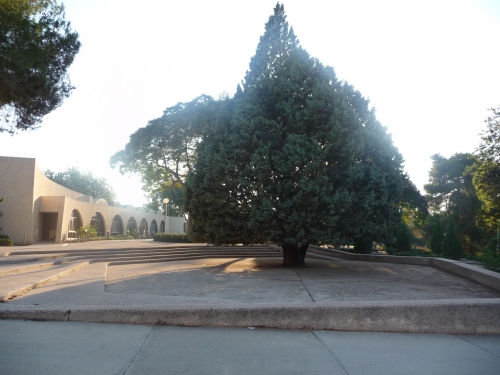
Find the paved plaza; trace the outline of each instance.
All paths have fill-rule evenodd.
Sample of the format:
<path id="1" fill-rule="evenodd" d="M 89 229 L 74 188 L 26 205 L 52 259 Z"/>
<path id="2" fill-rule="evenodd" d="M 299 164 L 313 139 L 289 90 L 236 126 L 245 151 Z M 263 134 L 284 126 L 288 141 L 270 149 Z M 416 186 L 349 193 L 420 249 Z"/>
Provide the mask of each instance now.
<path id="1" fill-rule="evenodd" d="M 269 250 L 255 251 L 256 256 L 212 257 L 185 259 L 185 252 L 210 251 L 196 245 L 162 244 L 146 241 L 106 241 L 98 243 L 87 243 L 60 245 L 46 244 L 10 249 L 18 254 L 0 257 L 0 289 L 2 293 L 62 271 L 63 275 L 0 304 L 0 369 L 1 374 L 341 374 L 497 374 L 500 367 L 500 290 L 435 267 L 391 262 L 349 260 L 310 251 L 304 268 L 280 268 L 281 255 L 267 256 Z M 145 261 L 141 263 L 98 260 L 97 253 L 114 249 L 128 260 L 134 252 L 142 252 L 141 257 L 164 251 L 184 258 L 174 261 Z M 88 262 L 83 258 L 68 258 L 61 250 L 74 254 L 88 251 Z M 15 273 L 22 263 L 23 272 Z M 232 250 L 222 249 L 220 255 Z M 65 262 L 52 265 L 58 259 Z"/>

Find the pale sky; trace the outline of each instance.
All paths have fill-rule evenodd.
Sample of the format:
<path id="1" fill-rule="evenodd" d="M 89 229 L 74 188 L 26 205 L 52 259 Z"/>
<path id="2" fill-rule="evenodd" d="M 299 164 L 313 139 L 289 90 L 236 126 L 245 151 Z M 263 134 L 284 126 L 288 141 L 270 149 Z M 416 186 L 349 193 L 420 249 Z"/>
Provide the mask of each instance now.
<path id="1" fill-rule="evenodd" d="M 217 98 L 225 91 L 232 95 L 245 73 L 277 0 L 230 1 L 226 0 L 159 1 L 93 0 L 65 0 L 66 16 L 80 36 L 82 47 L 69 71 L 75 90 L 61 107 L 45 117 L 40 129 L 11 136 L 0 132 L 0 155 L 36 158 L 42 170 L 50 169 L 57 172 L 73 167 L 108 179 L 121 203 L 140 206 L 146 202 L 139 177 L 124 177 L 109 167 L 109 157 L 124 147 L 131 134 L 151 120 L 161 116 L 164 109 L 181 101 L 188 101 L 204 93 Z M 290 23 L 304 48 L 323 63 L 334 67 L 339 78 L 347 81 L 371 101 L 382 124 L 387 127 L 405 160 L 405 168 L 413 182 L 422 190 L 431 166 L 430 156 L 436 153 L 449 157 L 457 152 L 473 152 L 479 143 L 478 135 L 484 128 L 489 108 L 500 105 L 500 1 L 494 0 L 307 0 L 287 0 L 283 2 Z"/>

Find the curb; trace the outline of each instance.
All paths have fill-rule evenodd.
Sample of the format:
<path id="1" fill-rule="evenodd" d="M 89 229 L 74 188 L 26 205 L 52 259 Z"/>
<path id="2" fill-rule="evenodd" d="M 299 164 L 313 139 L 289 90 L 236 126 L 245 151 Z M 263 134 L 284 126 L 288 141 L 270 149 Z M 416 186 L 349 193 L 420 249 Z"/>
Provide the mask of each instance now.
<path id="1" fill-rule="evenodd" d="M 416 301 L 407 301 L 396 303 L 320 304 L 313 306 L 286 306 L 282 305 L 272 306 L 267 305 L 210 307 L 154 308 L 133 307 L 129 308 L 87 308 L 43 310 L 0 310 L 0 319 L 11 319 L 115 323 L 183 326 L 238 327 L 260 327 L 286 329 L 391 332 L 434 333 L 459 334 L 500 334 L 500 299 L 479 299 L 481 300 Z"/>

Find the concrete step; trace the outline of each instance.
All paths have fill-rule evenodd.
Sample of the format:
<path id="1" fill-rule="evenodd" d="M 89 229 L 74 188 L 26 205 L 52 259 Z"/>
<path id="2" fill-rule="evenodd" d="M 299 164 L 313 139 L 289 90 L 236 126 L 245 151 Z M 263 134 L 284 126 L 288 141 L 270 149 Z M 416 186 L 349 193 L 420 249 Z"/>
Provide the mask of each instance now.
<path id="1" fill-rule="evenodd" d="M 110 266 L 115 265 L 137 264 L 144 263 L 168 262 L 179 261 L 200 259 L 215 258 L 217 259 L 222 258 L 241 258 L 242 256 L 238 256 L 234 254 L 218 254 L 206 255 L 203 254 L 199 255 L 189 255 L 170 257 L 143 258 L 129 259 L 124 259 L 122 258 L 106 260 Z M 243 256 L 244 258 L 273 257 L 281 257 L 281 254 L 272 253 L 267 254 L 251 254 Z M 95 260 L 90 263 L 104 262 L 104 260 Z"/>
<path id="2" fill-rule="evenodd" d="M 169 261 L 179 259 L 192 259 L 220 257 L 259 257 L 268 256 L 273 257 L 282 255 L 278 248 L 267 247 L 194 247 L 172 247 L 160 248 L 138 249 L 109 249 L 97 251 L 63 251 L 57 250 L 57 255 L 51 254 L 47 251 L 44 256 L 36 256 L 30 260 L 41 262 L 39 260 L 47 261 L 56 258 L 60 259 L 59 263 L 72 261 L 73 262 L 77 261 L 106 262 L 117 261 L 152 260 L 163 259 L 163 261 Z M 14 259 L 8 262 L 0 262 L 0 265 L 14 265 L 20 263 L 27 263 L 30 259 L 25 256 L 21 259 Z M 36 269 L 36 267 L 24 267 L 28 270 L 31 269 Z M 20 271 L 15 273 L 23 272 L 23 267 L 18 267 Z M 32 255 L 40 255 L 33 251 Z M 196 258 L 189 258 L 194 256 Z"/>
<path id="3" fill-rule="evenodd" d="M 0 265 L 16 264 L 25 263 L 39 262 L 44 261 L 55 259 L 63 258 L 67 255 L 65 254 L 57 254 L 53 255 L 48 255 L 29 257 L 31 256 L 23 256 L 17 255 L 1 257 L 0 260 Z"/>
<path id="4" fill-rule="evenodd" d="M 0 279 L 0 303 L 22 295 L 33 289 L 49 283 L 68 274 L 72 273 L 89 264 L 89 261 L 73 263 L 55 265 L 47 269 L 40 269 L 28 271 L 22 273 L 3 276 Z"/>
<path id="5" fill-rule="evenodd" d="M 0 264 L 0 277 L 5 276 L 23 273 L 38 270 L 49 268 L 60 264 L 67 263 L 71 260 L 65 259 L 56 261 L 50 262 L 45 261 L 32 263 L 24 263 L 18 264 L 20 263 Z"/>
<path id="6" fill-rule="evenodd" d="M 17 252 L 11 252 L 5 257 L 33 255 L 33 256 L 40 255 L 47 255 L 52 254 L 52 255 L 75 254 L 94 254 L 116 252 L 120 253 L 123 252 L 142 252 L 167 251 L 186 251 L 193 250 L 216 251 L 221 249 L 231 251 L 280 251 L 279 248 L 268 246 L 184 246 L 164 246 L 158 247 L 130 248 L 94 249 L 96 250 L 88 249 L 79 249 L 73 250 L 69 249 L 59 250 L 40 250 Z"/>

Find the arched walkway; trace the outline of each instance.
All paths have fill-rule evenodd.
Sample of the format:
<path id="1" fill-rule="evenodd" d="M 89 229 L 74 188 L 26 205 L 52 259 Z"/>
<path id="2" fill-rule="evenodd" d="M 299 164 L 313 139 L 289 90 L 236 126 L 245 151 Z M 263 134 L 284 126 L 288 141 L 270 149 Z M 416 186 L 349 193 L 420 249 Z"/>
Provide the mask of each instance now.
<path id="1" fill-rule="evenodd" d="M 71 239 L 74 240 L 78 237 L 77 233 L 79 229 L 82 225 L 82 221 L 81 216 L 78 210 L 75 209 L 71 212 L 68 225 L 68 230 L 67 239 Z"/>
<path id="2" fill-rule="evenodd" d="M 164 233 L 165 231 L 165 223 L 163 219 L 160 224 L 160 229 L 159 231 L 160 233 Z"/>
<path id="3" fill-rule="evenodd" d="M 105 224 L 104 219 L 101 213 L 97 212 L 92 216 L 92 218 L 90 224 L 90 226 L 96 228 L 97 234 L 97 236 L 104 236 Z"/>
<path id="4" fill-rule="evenodd" d="M 143 218 L 140 223 L 139 228 L 139 234 L 143 236 L 147 236 L 148 234 L 148 227 L 149 227 L 146 219 L 144 218 Z"/>
<path id="5" fill-rule="evenodd" d="M 138 227 L 137 228 L 137 223 L 134 217 L 130 217 L 128 220 L 127 225 L 127 232 L 129 233 L 133 233 L 131 232 L 137 231 Z"/>
<path id="6" fill-rule="evenodd" d="M 122 235 L 123 233 L 123 222 L 120 216 L 119 215 L 115 215 L 112 222 L 110 233 L 111 236 L 115 236 Z"/>
<path id="7" fill-rule="evenodd" d="M 151 223 L 150 230 L 150 234 L 152 235 L 158 232 L 158 228 L 156 220 L 153 219 Z"/>

